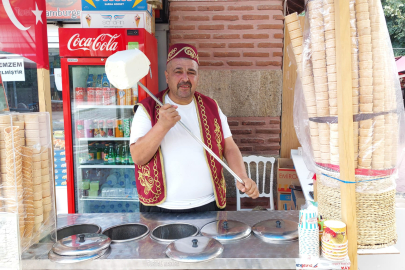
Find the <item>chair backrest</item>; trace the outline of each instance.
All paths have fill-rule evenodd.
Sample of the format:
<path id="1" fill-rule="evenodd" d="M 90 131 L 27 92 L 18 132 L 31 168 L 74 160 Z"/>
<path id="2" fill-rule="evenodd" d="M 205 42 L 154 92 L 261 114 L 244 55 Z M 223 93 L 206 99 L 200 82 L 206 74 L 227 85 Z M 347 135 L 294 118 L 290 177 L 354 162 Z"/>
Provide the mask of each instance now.
<path id="1" fill-rule="evenodd" d="M 243 161 L 247 164 L 248 177 L 254 181 L 255 181 L 259 189 L 260 197 L 268 197 L 270 202 L 270 206 L 269 210 L 274 210 L 273 188 L 274 168 L 275 158 L 271 157 L 255 156 L 252 155 L 247 157 L 243 157 Z M 264 190 L 266 185 L 266 167 L 268 162 L 272 163 L 271 164 L 270 177 L 269 176 L 270 182 L 270 192 L 266 194 Z M 240 199 L 243 197 L 250 197 L 244 193 L 241 194 L 239 190 L 237 190 L 237 210 L 245 210 L 240 208 Z M 251 163 L 255 163 L 256 167 L 256 175 L 255 179 L 252 179 L 251 174 Z M 259 177 L 260 173 L 259 170 L 259 163 L 263 163 L 263 168 L 261 185 L 258 184 L 260 180 Z M 260 191 L 260 186 L 262 187 Z M 247 211 L 251 209 L 246 209 Z M 235 181 L 236 184 L 236 178 Z"/>

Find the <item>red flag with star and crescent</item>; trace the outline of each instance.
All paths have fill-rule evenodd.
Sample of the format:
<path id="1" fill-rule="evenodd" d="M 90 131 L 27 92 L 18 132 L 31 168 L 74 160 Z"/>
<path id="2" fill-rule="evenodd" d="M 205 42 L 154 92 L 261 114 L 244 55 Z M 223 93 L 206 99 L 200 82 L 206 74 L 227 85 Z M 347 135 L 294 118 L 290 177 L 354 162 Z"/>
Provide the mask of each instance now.
<path id="1" fill-rule="evenodd" d="M 44 68 L 49 70 L 49 61 L 47 35 L 46 8 L 45 0 L 1 0 L 0 9 L 0 51 L 2 51 L 21 55 L 37 63 L 37 68 Z"/>

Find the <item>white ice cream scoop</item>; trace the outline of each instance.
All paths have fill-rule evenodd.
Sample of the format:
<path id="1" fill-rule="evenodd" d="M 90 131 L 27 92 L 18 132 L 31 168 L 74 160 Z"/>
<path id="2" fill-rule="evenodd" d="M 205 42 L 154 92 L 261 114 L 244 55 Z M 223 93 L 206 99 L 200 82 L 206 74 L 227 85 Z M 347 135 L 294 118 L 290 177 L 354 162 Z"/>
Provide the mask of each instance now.
<path id="1" fill-rule="evenodd" d="M 117 52 L 107 58 L 105 69 L 107 77 L 112 85 L 119 89 L 125 89 L 130 88 L 134 86 L 144 77 L 149 73 L 149 67 L 151 63 L 145 54 L 141 51 L 137 49 L 131 49 Z"/>
<path id="2" fill-rule="evenodd" d="M 107 77 L 112 84 L 119 89 L 125 89 L 130 88 L 136 85 L 136 83 L 161 106 L 163 106 L 162 102 L 155 97 L 140 81 L 144 77 L 148 74 L 149 70 L 150 62 L 144 53 L 137 49 L 130 49 L 132 50 L 119 51 L 107 58 L 105 69 Z M 226 169 L 241 183 L 244 184 L 240 177 L 235 174 L 210 148 L 206 146 L 202 140 L 191 132 L 191 130 L 180 121 L 178 123 L 206 150 Z"/>

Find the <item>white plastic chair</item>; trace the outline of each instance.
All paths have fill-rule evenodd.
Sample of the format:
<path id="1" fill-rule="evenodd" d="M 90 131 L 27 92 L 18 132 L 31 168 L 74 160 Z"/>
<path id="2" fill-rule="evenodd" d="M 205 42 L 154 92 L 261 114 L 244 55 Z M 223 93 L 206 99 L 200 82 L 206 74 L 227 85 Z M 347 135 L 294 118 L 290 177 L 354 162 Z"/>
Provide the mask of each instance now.
<path id="1" fill-rule="evenodd" d="M 273 186 L 274 165 L 275 161 L 275 157 L 270 157 L 254 156 L 252 155 L 247 157 L 243 157 L 244 163 L 247 163 L 248 177 L 257 183 L 258 188 L 259 186 L 259 162 L 265 163 L 263 165 L 263 172 L 262 189 L 260 193 L 259 197 L 269 197 L 270 207 L 268 210 L 274 210 Z M 270 183 L 270 193 L 268 194 L 263 191 L 266 185 L 266 168 L 267 162 L 271 162 Z M 236 190 L 237 196 L 237 211 L 248 211 L 252 209 L 241 209 L 241 198 L 249 197 L 246 193 L 241 193 L 238 189 Z M 250 165 L 253 161 L 256 165 L 256 180 L 252 179 L 251 174 Z M 235 185 L 237 180 L 235 178 Z"/>

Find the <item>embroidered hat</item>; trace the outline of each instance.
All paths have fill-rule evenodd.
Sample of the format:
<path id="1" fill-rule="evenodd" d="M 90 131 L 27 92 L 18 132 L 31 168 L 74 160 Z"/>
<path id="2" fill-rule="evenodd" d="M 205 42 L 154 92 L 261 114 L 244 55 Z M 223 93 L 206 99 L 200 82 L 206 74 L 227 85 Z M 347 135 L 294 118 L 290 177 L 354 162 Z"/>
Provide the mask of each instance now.
<path id="1" fill-rule="evenodd" d="M 188 44 L 182 43 L 177 43 L 179 44 L 174 44 L 170 46 L 167 60 L 167 63 L 176 58 L 187 58 L 196 61 L 199 66 L 199 58 L 197 53 L 197 49 L 193 46 Z"/>

